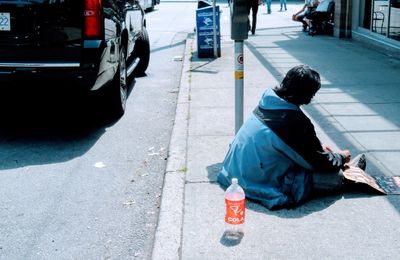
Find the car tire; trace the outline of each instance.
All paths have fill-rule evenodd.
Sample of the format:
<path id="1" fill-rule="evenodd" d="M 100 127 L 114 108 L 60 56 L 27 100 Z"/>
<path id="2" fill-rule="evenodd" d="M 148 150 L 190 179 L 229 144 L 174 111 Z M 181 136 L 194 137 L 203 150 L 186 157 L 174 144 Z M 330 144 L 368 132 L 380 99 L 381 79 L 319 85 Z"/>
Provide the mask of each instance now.
<path id="1" fill-rule="evenodd" d="M 133 52 L 133 57 L 135 58 L 139 58 L 139 61 L 137 65 L 133 71 L 133 75 L 136 76 L 142 76 L 146 73 L 145 72 L 148 67 L 150 58 L 150 46 L 149 39 L 147 31 L 145 27 L 143 27 L 143 29 L 140 33 L 139 37 L 136 41 L 135 48 Z"/>
<path id="2" fill-rule="evenodd" d="M 128 94 L 128 86 L 126 62 L 125 47 L 120 48 L 120 53 L 118 61 L 118 68 L 111 85 L 107 92 L 105 94 L 106 102 L 109 102 L 107 107 L 110 109 L 107 112 L 107 113 L 112 121 L 118 119 L 125 113 L 127 96 Z"/>

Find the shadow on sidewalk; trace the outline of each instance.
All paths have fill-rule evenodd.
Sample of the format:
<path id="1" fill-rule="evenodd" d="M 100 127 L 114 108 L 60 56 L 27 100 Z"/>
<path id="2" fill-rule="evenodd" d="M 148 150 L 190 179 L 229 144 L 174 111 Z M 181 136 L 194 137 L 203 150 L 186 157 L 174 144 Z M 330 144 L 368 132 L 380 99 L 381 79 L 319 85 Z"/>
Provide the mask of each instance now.
<path id="1" fill-rule="evenodd" d="M 299 64 L 306 64 L 317 70 L 320 74 L 323 81 L 323 86 L 317 95 L 316 100 L 304 109 L 314 121 L 318 123 L 330 139 L 334 141 L 337 146 L 343 149 L 350 149 L 354 154 L 366 153 L 370 159 L 368 166 L 368 173 L 372 175 L 396 175 L 397 167 L 395 161 L 391 164 L 390 158 L 396 156 L 400 151 L 390 138 L 396 135 L 400 126 L 399 113 L 400 109 L 399 90 L 396 83 L 400 78 L 398 72 L 400 62 L 382 54 L 350 41 L 341 40 L 330 37 L 307 37 L 302 32 L 294 31 L 280 31 L 269 28 L 261 31 L 257 36 L 246 41 L 245 45 L 258 61 L 279 83 L 288 69 Z M 399 213 L 400 211 L 400 202 L 398 198 L 387 196 L 388 200 Z M 380 144 L 376 144 L 377 137 L 381 140 Z"/>
<path id="2" fill-rule="evenodd" d="M 246 197 L 246 208 L 257 212 L 264 213 L 269 215 L 273 215 L 282 218 L 301 218 L 316 212 L 321 211 L 329 207 L 339 200 L 342 199 L 367 198 L 372 196 L 383 195 L 375 190 L 366 185 L 360 184 L 352 184 L 354 185 L 347 186 L 342 192 L 334 194 L 327 194 L 323 195 L 315 196 L 305 203 L 297 207 L 288 209 L 284 208 L 273 210 L 269 210 L 255 200 L 250 199 Z M 226 188 L 219 184 L 216 180 L 218 175 L 222 168 L 222 163 L 218 163 L 207 166 L 208 177 L 212 184 L 218 185 L 221 189 L 225 190 Z"/>

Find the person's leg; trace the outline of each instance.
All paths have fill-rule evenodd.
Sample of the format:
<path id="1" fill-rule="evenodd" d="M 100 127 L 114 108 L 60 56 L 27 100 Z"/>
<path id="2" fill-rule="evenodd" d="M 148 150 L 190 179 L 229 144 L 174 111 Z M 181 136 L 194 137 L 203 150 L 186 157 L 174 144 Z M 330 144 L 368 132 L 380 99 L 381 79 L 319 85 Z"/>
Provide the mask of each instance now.
<path id="1" fill-rule="evenodd" d="M 315 20 L 319 18 L 317 18 L 319 12 L 314 11 L 306 15 L 304 20 L 305 20 L 309 27 L 309 33 L 310 35 L 314 35 L 316 31 L 315 24 Z"/>
<path id="2" fill-rule="evenodd" d="M 317 194 L 323 194 L 337 192 L 344 189 L 344 187 L 355 184 L 355 182 L 346 179 L 342 170 L 337 171 L 339 172 L 314 172 L 312 178 L 313 176 L 313 192 Z M 351 169 L 358 169 L 365 172 L 366 166 L 366 158 L 364 154 L 360 154 L 356 156 L 355 155 L 354 159 L 349 162 L 349 165 L 354 167 Z M 344 169 L 345 173 L 349 169 Z"/>
<path id="3" fill-rule="evenodd" d="M 311 20 L 306 17 L 304 18 L 303 19 L 304 23 L 309 27 L 310 30 L 311 28 Z"/>
<path id="4" fill-rule="evenodd" d="M 271 12 L 271 0 L 266 0 L 267 9 L 267 13 L 270 14 Z"/>
<path id="5" fill-rule="evenodd" d="M 286 12 L 287 8 L 287 1 L 285 0 L 283 0 L 284 5 L 284 9 Z"/>
<path id="6" fill-rule="evenodd" d="M 248 31 L 251 31 L 251 25 L 249 16 L 250 16 L 251 9 L 251 5 L 249 5 L 247 6 L 248 16 L 247 22 L 248 26 Z"/>
<path id="7" fill-rule="evenodd" d="M 312 23 L 313 31 L 316 33 L 318 33 L 321 27 L 322 22 L 325 20 L 326 20 L 328 13 L 326 12 L 315 12 L 315 14 L 313 18 L 312 19 Z"/>
<path id="8" fill-rule="evenodd" d="M 295 18 L 297 22 L 298 21 L 302 23 L 303 25 L 303 31 L 306 31 L 308 26 L 306 22 L 304 21 L 305 15 L 303 14 L 299 14 L 301 15 L 297 15 Z"/>
<path id="9" fill-rule="evenodd" d="M 258 4 L 254 4 L 256 5 L 253 5 L 252 10 L 252 26 L 251 31 L 253 35 L 255 34 L 257 19 L 258 8 Z"/>
<path id="10" fill-rule="evenodd" d="M 283 3 L 284 0 L 280 0 L 280 11 L 282 11 Z"/>
<path id="11" fill-rule="evenodd" d="M 339 172 L 314 172 L 312 178 L 313 176 L 313 195 L 323 195 L 327 194 L 334 193 L 341 191 L 343 186 L 344 178 L 343 174 L 341 170 L 337 171 Z"/>

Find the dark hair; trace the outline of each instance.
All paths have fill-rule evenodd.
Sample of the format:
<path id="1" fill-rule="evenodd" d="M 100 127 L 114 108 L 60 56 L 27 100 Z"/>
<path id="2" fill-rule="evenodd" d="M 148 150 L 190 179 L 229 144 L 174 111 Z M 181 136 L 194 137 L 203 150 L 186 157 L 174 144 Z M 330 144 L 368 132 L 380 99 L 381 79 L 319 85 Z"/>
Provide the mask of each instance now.
<path id="1" fill-rule="evenodd" d="M 298 105 L 309 104 L 314 96 L 321 86 L 319 73 L 309 67 L 305 65 L 300 65 L 294 67 L 288 71 L 286 75 L 279 86 L 275 87 L 275 91 L 278 96 L 282 98 L 291 103 Z"/>

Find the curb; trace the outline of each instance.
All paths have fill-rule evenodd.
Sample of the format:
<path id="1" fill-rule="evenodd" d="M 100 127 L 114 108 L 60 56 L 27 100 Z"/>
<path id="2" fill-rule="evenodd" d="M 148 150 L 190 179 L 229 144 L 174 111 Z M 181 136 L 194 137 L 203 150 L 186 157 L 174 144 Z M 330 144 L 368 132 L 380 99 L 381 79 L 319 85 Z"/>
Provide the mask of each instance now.
<path id="1" fill-rule="evenodd" d="M 151 259 L 155 260 L 164 259 L 176 260 L 181 258 L 182 232 L 184 208 L 184 191 L 186 175 L 187 155 L 187 144 L 189 111 L 189 98 L 191 79 L 190 69 L 193 44 L 193 33 L 189 33 L 186 39 L 178 98 L 174 122 L 168 154 L 168 158 L 162 193 L 158 223 L 155 235 L 153 249 Z"/>

